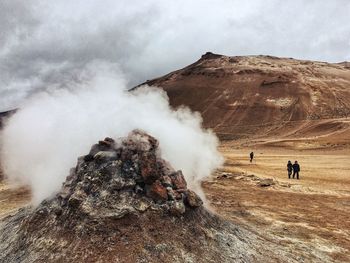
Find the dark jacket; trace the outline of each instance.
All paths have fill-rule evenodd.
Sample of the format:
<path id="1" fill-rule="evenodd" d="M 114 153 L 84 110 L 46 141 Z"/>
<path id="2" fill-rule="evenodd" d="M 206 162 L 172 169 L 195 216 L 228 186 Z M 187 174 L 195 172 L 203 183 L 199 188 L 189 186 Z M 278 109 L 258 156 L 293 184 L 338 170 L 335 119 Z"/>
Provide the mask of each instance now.
<path id="1" fill-rule="evenodd" d="M 300 171 L 300 167 L 299 164 L 293 164 L 293 171 L 295 172 L 299 172 Z"/>
<path id="2" fill-rule="evenodd" d="M 288 171 L 292 171 L 293 167 L 292 163 L 288 163 L 287 165 L 287 169 Z"/>

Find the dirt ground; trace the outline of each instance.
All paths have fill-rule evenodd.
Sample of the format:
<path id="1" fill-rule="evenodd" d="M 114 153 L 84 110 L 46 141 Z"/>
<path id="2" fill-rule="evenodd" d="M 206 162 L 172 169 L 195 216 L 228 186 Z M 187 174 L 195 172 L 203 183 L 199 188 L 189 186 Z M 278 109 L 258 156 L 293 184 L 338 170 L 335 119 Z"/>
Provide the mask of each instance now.
<path id="1" fill-rule="evenodd" d="M 30 191 L 29 189 L 25 187 L 13 186 L 6 182 L 2 181 L 0 181 L 0 219 L 7 215 L 16 211 L 20 208 L 30 203 Z"/>
<path id="2" fill-rule="evenodd" d="M 350 262 L 350 170 L 349 155 L 346 150 L 338 151 L 327 151 L 323 150 L 308 152 L 263 147 L 253 148 L 255 155 L 253 163 L 249 163 L 249 154 L 252 149 L 237 149 L 227 145 L 220 148 L 226 158 L 225 166 L 211 179 L 203 183 L 204 188 L 208 198 L 216 212 L 233 221 L 241 223 L 257 233 L 272 241 L 284 244 L 287 250 L 297 252 L 305 262 L 312 262 L 315 254 L 322 251 L 328 253 L 337 262 Z M 298 160 L 301 167 L 300 180 L 288 179 L 286 165 L 288 160 Z M 274 182 L 272 186 L 262 187 L 257 184 L 261 178 L 271 178 Z"/>
<path id="3" fill-rule="evenodd" d="M 312 262 L 315 255 L 320 252 L 326 252 L 337 262 L 350 262 L 350 171 L 349 154 L 348 150 L 334 151 L 319 150 L 305 151 L 263 146 L 238 147 L 231 144 L 223 144 L 220 149 L 226 159 L 224 167 L 203 183 L 204 190 L 213 210 L 224 217 L 242 225 L 266 239 L 284 245 L 286 250 L 291 251 L 300 255 L 301 262 Z M 0 185 L 0 218 L 30 203 L 30 191 L 25 188 L 13 188 L 3 181 Z M 300 180 L 287 179 L 286 165 L 288 160 L 298 160 L 301 166 Z M 262 188 L 258 183 L 265 178 L 273 178 L 273 184 Z M 249 163 L 248 154 L 252 149 L 255 153 L 254 163 Z"/>

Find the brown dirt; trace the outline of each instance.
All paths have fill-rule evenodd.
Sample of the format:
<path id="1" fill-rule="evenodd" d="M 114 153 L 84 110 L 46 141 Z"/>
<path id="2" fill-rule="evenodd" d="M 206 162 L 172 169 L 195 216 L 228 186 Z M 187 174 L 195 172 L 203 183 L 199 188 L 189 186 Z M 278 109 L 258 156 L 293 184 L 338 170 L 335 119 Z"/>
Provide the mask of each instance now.
<path id="1" fill-rule="evenodd" d="M 297 150 L 272 149 L 259 147 L 256 153 L 255 161 L 250 165 L 248 155 L 251 149 L 233 150 L 231 146 L 223 145 L 222 150 L 226 158 L 226 162 L 222 171 L 232 175 L 227 177 L 215 177 L 203 183 L 204 189 L 215 210 L 229 219 L 247 226 L 249 229 L 253 229 L 259 234 L 270 238 L 276 242 L 282 242 L 288 251 L 293 251 L 298 254 L 304 255 L 306 259 L 312 261 L 313 257 L 311 251 L 326 251 L 335 261 L 344 262 L 350 262 L 350 223 L 348 219 L 350 212 L 350 166 L 348 162 L 349 153 L 339 152 L 330 152 L 319 151 L 305 154 Z M 297 159 L 301 165 L 301 180 L 292 180 L 287 179 L 286 164 L 289 159 L 293 161 Z M 277 184 L 269 187 L 260 187 L 253 179 L 252 174 L 261 178 L 272 178 Z"/>
<path id="2" fill-rule="evenodd" d="M 29 204 L 31 196 L 30 191 L 28 188 L 24 187 L 12 186 L 4 181 L 0 181 L 0 219 L 9 214 L 14 212 L 20 208 L 25 206 Z"/>

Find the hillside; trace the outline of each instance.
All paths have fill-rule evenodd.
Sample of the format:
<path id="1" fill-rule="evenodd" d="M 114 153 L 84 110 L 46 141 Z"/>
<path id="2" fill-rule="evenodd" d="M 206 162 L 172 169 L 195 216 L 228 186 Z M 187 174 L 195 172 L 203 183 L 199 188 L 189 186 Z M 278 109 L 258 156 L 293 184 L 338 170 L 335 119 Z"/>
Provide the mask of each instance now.
<path id="1" fill-rule="evenodd" d="M 232 57 L 215 54 L 208 52 L 196 62 L 182 69 L 170 73 L 162 77 L 147 81 L 145 84 L 161 87 L 167 92 L 172 106 L 188 105 L 192 110 L 201 112 L 205 127 L 214 129 L 221 139 L 247 138 L 253 135 L 291 137 L 328 135 L 337 132 L 349 134 L 349 122 L 345 119 L 350 116 L 350 70 L 349 63 L 345 62 L 335 64 L 323 62 L 317 62 L 267 56 L 236 56 Z"/>

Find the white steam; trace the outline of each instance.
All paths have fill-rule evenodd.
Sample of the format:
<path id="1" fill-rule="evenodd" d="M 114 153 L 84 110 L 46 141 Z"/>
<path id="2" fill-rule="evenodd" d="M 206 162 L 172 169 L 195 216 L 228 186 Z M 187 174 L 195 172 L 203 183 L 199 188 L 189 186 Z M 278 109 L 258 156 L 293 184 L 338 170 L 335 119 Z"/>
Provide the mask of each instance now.
<path id="1" fill-rule="evenodd" d="M 53 194 L 58 190 L 68 174 L 70 168 L 74 166 L 78 156 L 88 153 L 91 145 L 108 136 L 115 138 L 125 136 L 133 129 L 141 129 L 156 137 L 159 141 L 163 158 L 169 161 L 175 169 L 181 169 L 191 187 L 195 187 L 198 192 L 199 182 L 222 163 L 222 158 L 217 150 L 218 142 L 214 134 L 201 128 L 202 117 L 186 108 L 172 110 L 169 106 L 168 99 L 165 93 L 159 89 L 148 87 L 142 88 L 132 93 L 126 91 L 126 82 L 114 67 L 94 62 L 83 71 L 79 85 L 69 86 L 65 89 L 42 93 L 34 96 L 25 103 L 21 108 L 7 123 L 2 133 L 1 140 L 1 158 L 5 173 L 9 180 L 29 184 L 33 192 L 33 202 L 37 203 Z"/>

